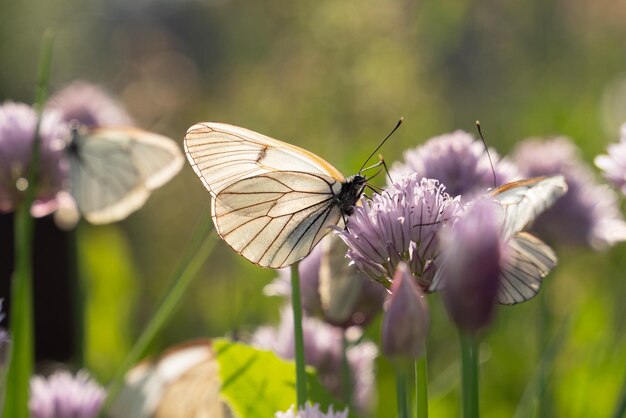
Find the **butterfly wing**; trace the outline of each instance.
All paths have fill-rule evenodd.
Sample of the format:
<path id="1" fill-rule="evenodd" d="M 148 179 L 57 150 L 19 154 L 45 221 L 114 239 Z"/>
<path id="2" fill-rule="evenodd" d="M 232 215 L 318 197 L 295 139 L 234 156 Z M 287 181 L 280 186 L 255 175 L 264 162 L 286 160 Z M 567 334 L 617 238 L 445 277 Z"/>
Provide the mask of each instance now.
<path id="1" fill-rule="evenodd" d="M 95 224 L 109 223 L 123 219 L 143 205 L 152 190 L 159 187 L 168 181 L 182 168 L 183 162 L 182 154 L 174 141 L 163 136 L 132 128 L 102 128 L 85 133 L 77 133 L 73 145 L 69 146 L 70 176 L 72 184 L 72 194 L 80 210 L 88 221 Z"/>
<path id="2" fill-rule="evenodd" d="M 218 233 L 235 251 L 254 263 L 264 267 L 279 268 L 287 266 L 306 256 L 328 231 L 328 226 L 342 223 L 342 215 L 340 210 L 334 203 L 334 197 L 341 189 L 342 184 L 332 177 L 322 174 L 294 171 L 273 171 L 241 179 L 222 189 L 212 201 L 212 217 Z"/>
<path id="3" fill-rule="evenodd" d="M 554 204 L 556 200 L 566 193 L 567 187 L 563 176 L 554 176 L 552 177 L 543 177 L 509 183 L 502 186 L 492 191 L 491 194 L 495 199 L 499 201 L 503 209 L 503 230 L 506 237 L 510 237 L 527 227 L 538 215 Z"/>
<path id="4" fill-rule="evenodd" d="M 213 198 L 222 190 L 239 180 L 274 171 L 298 171 L 329 176 L 341 182 L 346 181 L 341 173 L 329 163 L 309 151 L 295 146 L 240 127 L 219 123 L 205 122 L 192 126 L 187 132 L 184 143 L 186 155 L 192 167 L 210 193 Z"/>
<path id="5" fill-rule="evenodd" d="M 532 298 L 538 293 L 542 280 L 557 264 L 557 257 L 553 250 L 546 244 L 535 236 L 525 232 L 519 232 L 508 242 L 509 248 L 509 254 L 505 259 L 500 280 L 500 285 L 497 296 L 498 304 L 516 304 Z"/>
<path id="6" fill-rule="evenodd" d="M 109 410 L 109 415 L 113 418 L 200 418 L 209 417 L 224 418 L 231 417 L 228 407 L 220 397 L 221 384 L 218 364 L 210 340 L 197 340 L 181 344 L 171 349 L 155 361 L 145 361 L 136 366 L 127 373 L 122 389 Z"/>

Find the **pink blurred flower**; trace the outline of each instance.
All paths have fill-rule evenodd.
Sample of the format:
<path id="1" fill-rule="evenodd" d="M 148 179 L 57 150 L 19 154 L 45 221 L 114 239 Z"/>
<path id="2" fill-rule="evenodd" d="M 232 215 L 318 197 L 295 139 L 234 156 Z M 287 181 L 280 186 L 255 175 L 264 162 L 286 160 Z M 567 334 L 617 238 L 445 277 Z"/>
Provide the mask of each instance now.
<path id="1" fill-rule="evenodd" d="M 0 108 L 0 212 L 10 212 L 15 210 L 22 200 L 24 191 L 28 184 L 26 179 L 32 156 L 32 147 L 37 121 L 37 113 L 28 105 L 19 103 L 5 102 Z M 65 144 L 64 140 L 68 134 L 67 128 L 62 122 L 57 112 L 49 111 L 44 111 L 39 131 L 40 141 L 39 165 L 37 173 L 37 190 L 35 200 L 31 208 L 31 214 L 36 217 L 44 216 L 53 212 L 57 207 L 57 194 L 64 189 L 67 177 L 68 165 L 63 149 Z"/>
<path id="2" fill-rule="evenodd" d="M 343 330 L 325 323 L 315 318 L 304 316 L 302 323 L 304 335 L 305 359 L 306 364 L 315 367 L 322 383 L 333 393 L 338 397 L 342 397 L 342 336 Z M 377 348 L 372 342 L 362 342 L 350 347 L 347 352 L 347 356 L 352 376 L 352 403 L 359 411 L 367 411 L 372 401 L 374 385 L 374 361 L 377 355 Z M 267 326 L 259 328 L 252 337 L 252 344 L 259 348 L 273 351 L 279 356 L 285 359 L 294 359 L 294 336 L 292 312 L 290 308 L 284 308 L 281 312 L 281 319 L 277 328 Z"/>
<path id="3" fill-rule="evenodd" d="M 608 186 L 598 183 L 590 167 L 582 161 L 578 148 L 566 136 L 549 139 L 526 139 L 516 147 L 513 156 L 521 171 L 528 177 L 546 176 L 560 174 L 564 175 L 569 191 L 549 209 L 537 218 L 532 229 L 549 242 L 556 243 L 589 246 L 598 249 L 626 240 L 626 225 L 619 209 L 617 195 Z"/>
<path id="4" fill-rule="evenodd" d="M 626 123 L 621 128 L 621 135 L 619 143 L 609 144 L 607 150 L 607 155 L 600 155 L 595 158 L 594 162 L 603 172 L 604 177 L 612 183 L 616 187 L 621 190 L 623 194 L 626 194 Z"/>
<path id="5" fill-rule="evenodd" d="M 94 127 L 111 125 L 116 126 L 129 126 L 133 125 L 132 119 L 126 112 L 122 106 L 101 88 L 91 83 L 83 81 L 74 81 L 51 97 L 47 104 L 47 107 L 57 109 L 61 114 L 62 119 L 67 122 L 75 120 L 81 124 L 90 127 Z"/>
<path id="6" fill-rule="evenodd" d="M 404 163 L 395 162 L 390 170 L 391 178 L 396 181 L 415 172 L 419 178 L 428 178 L 437 180 L 446 187 L 446 192 L 453 196 L 462 196 L 464 201 L 477 194 L 483 193 L 488 189 L 494 187 L 493 171 L 483 143 L 464 131 L 459 130 L 432 138 L 423 144 L 404 152 Z M 489 150 L 494 166 L 497 186 L 501 185 L 520 178 L 517 168 L 508 159 L 501 159 L 494 149 Z"/>
<path id="7" fill-rule="evenodd" d="M 66 371 L 58 371 L 47 378 L 36 376 L 31 379 L 29 407 L 32 418 L 94 418 L 98 416 L 106 395 L 105 390 L 99 385 L 84 371 L 80 371 L 74 376 Z"/>
<path id="8" fill-rule="evenodd" d="M 346 409 L 343 411 L 334 412 L 332 404 L 329 408 L 327 413 L 321 412 L 319 404 L 313 404 L 307 403 L 305 407 L 295 411 L 295 407 L 293 406 L 286 412 L 275 412 L 275 418 L 348 418 L 348 410 Z"/>

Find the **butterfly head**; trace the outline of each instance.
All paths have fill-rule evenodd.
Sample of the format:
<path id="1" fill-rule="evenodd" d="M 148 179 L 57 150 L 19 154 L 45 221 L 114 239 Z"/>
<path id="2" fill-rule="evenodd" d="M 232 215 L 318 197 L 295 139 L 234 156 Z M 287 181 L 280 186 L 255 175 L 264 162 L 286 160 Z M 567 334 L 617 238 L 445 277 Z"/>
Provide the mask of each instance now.
<path id="1" fill-rule="evenodd" d="M 341 191 L 336 197 L 338 207 L 340 208 L 342 213 L 349 216 L 353 213 L 354 206 L 362 194 L 367 182 L 366 177 L 360 174 L 356 174 L 356 175 L 349 177 L 342 185 Z"/>

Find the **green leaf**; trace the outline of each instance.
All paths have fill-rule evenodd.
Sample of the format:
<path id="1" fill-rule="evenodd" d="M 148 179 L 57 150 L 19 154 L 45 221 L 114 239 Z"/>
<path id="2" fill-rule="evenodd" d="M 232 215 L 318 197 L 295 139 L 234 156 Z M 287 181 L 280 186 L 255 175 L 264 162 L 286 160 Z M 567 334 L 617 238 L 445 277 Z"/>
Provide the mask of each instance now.
<path id="1" fill-rule="evenodd" d="M 285 361 L 272 352 L 259 350 L 247 345 L 222 339 L 214 340 L 214 346 L 220 367 L 220 373 L 222 381 L 222 394 L 226 399 L 237 416 L 247 418 L 264 418 L 273 417 L 276 411 L 287 411 L 296 401 L 295 363 L 291 361 Z M 327 390 L 320 384 L 314 371 L 307 369 L 307 378 L 309 398 L 312 403 L 318 403 L 324 412 L 332 403 L 335 411 L 344 409 L 344 405 L 336 402 Z"/>

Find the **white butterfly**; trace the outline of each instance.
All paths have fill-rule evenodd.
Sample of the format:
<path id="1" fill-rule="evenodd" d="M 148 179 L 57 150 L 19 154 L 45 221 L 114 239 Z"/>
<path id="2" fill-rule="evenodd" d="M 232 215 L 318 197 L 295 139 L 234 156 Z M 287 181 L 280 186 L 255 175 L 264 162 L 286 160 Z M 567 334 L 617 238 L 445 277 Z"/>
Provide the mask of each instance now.
<path id="1" fill-rule="evenodd" d="M 227 404 L 222 400 L 220 395 L 221 383 L 216 355 L 210 340 L 200 339 L 181 344 L 169 350 L 159 358 L 153 361 L 145 361 L 137 365 L 126 374 L 123 387 L 109 411 L 108 416 L 115 418 L 210 418 L 229 418 L 233 416 Z"/>
<path id="2" fill-rule="evenodd" d="M 100 128 L 89 130 L 82 128 L 74 130 L 73 137 L 66 149 L 70 162 L 71 193 L 84 217 L 90 222 L 96 224 L 109 223 L 123 219 L 143 205 L 149 196 L 151 191 L 163 185 L 179 172 L 183 164 L 182 153 L 174 141 L 167 137 L 134 128 L 122 127 L 118 128 Z"/>
<path id="3" fill-rule="evenodd" d="M 508 183 L 491 191 L 490 195 L 500 203 L 502 232 L 504 238 L 507 242 L 510 252 L 502 268 L 497 298 L 497 302 L 501 304 L 516 304 L 532 298 L 538 293 L 542 279 L 557 265 L 557 257 L 553 250 L 541 240 L 528 232 L 523 232 L 534 220 L 537 216 L 554 204 L 556 200 L 566 193 L 567 185 L 562 175 L 552 177 L 542 177 Z M 444 286 L 443 269 L 437 269 L 430 291 L 442 290 Z"/>
<path id="4" fill-rule="evenodd" d="M 332 225 L 343 225 L 346 217 L 350 215 L 366 184 L 365 176 L 358 174 L 347 179 L 332 165 L 309 151 L 246 129 L 226 124 L 207 122 L 191 126 L 185 137 L 185 151 L 192 167 L 212 196 L 212 218 L 218 233 L 234 250 L 250 261 L 263 267 L 280 268 L 290 265 L 306 256 L 329 231 L 328 227 Z"/>

